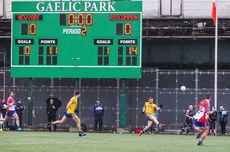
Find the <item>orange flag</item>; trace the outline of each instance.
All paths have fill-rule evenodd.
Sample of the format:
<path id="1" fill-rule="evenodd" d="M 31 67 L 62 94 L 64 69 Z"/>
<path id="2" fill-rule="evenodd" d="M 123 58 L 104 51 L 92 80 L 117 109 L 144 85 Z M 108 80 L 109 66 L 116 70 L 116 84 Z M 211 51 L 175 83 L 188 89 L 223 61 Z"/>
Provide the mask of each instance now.
<path id="1" fill-rule="evenodd" d="M 215 27 L 216 25 L 216 5 L 215 0 L 214 0 L 212 6 L 212 19 L 214 23 Z"/>

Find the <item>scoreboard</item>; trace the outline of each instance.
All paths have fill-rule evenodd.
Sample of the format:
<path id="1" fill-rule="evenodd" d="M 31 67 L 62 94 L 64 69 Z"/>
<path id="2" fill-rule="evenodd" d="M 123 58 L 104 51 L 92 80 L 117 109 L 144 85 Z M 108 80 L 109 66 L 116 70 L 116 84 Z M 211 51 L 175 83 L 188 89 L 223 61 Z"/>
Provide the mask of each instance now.
<path id="1" fill-rule="evenodd" d="M 141 78 L 142 30 L 142 1 L 53 1 L 26 1 L 14 0 L 12 3 L 12 36 L 11 49 L 12 53 L 11 66 L 11 77 L 18 78 L 107 78 Z"/>

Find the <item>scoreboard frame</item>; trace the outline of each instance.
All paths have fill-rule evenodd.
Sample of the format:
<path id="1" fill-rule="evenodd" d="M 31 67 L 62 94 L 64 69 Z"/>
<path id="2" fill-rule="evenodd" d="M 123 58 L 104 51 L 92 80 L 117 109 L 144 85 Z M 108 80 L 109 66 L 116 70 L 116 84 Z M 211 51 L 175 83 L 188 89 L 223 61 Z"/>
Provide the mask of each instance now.
<path id="1" fill-rule="evenodd" d="M 55 11 L 51 12 L 51 6 L 47 5 L 47 8 L 43 10 L 50 9 L 47 11 L 43 11 L 37 12 L 29 10 L 28 8 L 25 12 L 25 8 L 17 7 L 15 6 L 21 6 L 27 4 L 39 2 L 44 3 L 51 3 L 55 2 L 64 4 L 63 1 L 18 1 L 14 0 L 12 3 L 12 33 L 11 45 L 12 43 L 11 52 L 11 77 L 18 78 L 141 78 L 142 38 L 142 2 L 140 1 L 68 1 L 70 6 L 70 2 L 75 2 L 79 4 L 84 2 L 93 6 L 95 3 L 94 10 L 94 11 L 87 10 L 87 11 L 66 11 L 68 7 L 66 9 L 62 7 L 52 8 L 53 10 L 58 8 L 66 10 L 64 11 Z M 30 32 L 30 36 L 27 38 L 18 36 L 15 31 L 15 26 L 18 18 L 25 22 L 36 20 L 42 23 L 45 19 L 46 15 L 56 15 L 59 14 L 78 14 L 91 14 L 99 16 L 103 14 L 103 16 L 107 15 L 111 16 L 109 22 L 115 22 L 118 20 L 124 21 L 125 19 L 129 21 L 128 17 L 122 20 L 122 14 L 126 15 L 126 16 L 130 15 L 130 18 L 136 16 L 131 16 L 134 14 L 138 16 L 138 19 L 134 19 L 139 23 L 139 29 L 138 36 L 134 36 L 120 37 L 114 38 L 113 35 L 108 38 L 108 36 L 97 38 L 98 36 L 92 40 L 94 44 L 90 43 L 89 45 L 100 45 L 104 46 L 115 45 L 120 46 L 118 45 L 129 46 L 131 43 L 137 47 L 126 47 L 126 51 L 128 48 L 131 55 L 136 53 L 137 58 L 136 65 L 78 65 L 81 58 L 77 57 L 72 57 L 73 64 L 68 64 L 58 65 L 58 63 L 55 65 L 37 65 L 35 64 L 29 65 L 34 59 L 29 57 L 32 51 L 29 45 L 35 45 L 43 43 L 47 40 L 56 45 L 61 43 L 59 38 L 55 38 L 51 39 L 52 36 L 45 38 L 37 36 L 33 36 L 36 28 L 36 24 L 29 24 L 25 26 L 28 30 L 29 25 Z M 62 58 L 57 55 L 59 55 L 60 49 L 57 47 L 50 47 L 52 51 L 50 52 L 57 52 L 51 55 L 52 60 L 51 63 Z M 114 11 L 112 5 L 119 2 L 119 6 L 126 5 L 123 9 L 128 9 L 123 11 Z M 106 6 L 104 5 L 108 3 L 107 11 L 95 11 L 95 7 L 100 6 L 103 2 L 103 8 L 96 8 L 98 9 L 105 10 Z M 139 2 L 137 3 L 139 11 L 135 11 L 135 8 L 130 8 L 130 4 Z M 103 47 L 104 51 L 110 52 L 110 48 Z M 102 63 L 106 61 L 106 55 L 103 55 Z M 21 25 L 21 29 L 23 30 L 23 25 Z M 24 52 L 24 55 L 21 55 L 20 53 Z M 86 6 L 82 7 L 86 10 Z M 100 59 L 98 56 L 98 64 Z M 79 10 L 82 8 L 80 7 L 78 7 Z M 18 46 L 19 54 L 17 51 Z M 136 28 L 131 30 L 137 30 Z M 100 5 L 97 4 L 101 2 Z M 23 48 L 19 46 L 24 46 Z M 54 6 L 56 7 L 56 3 Z M 99 53 L 99 47 L 98 50 Z"/>

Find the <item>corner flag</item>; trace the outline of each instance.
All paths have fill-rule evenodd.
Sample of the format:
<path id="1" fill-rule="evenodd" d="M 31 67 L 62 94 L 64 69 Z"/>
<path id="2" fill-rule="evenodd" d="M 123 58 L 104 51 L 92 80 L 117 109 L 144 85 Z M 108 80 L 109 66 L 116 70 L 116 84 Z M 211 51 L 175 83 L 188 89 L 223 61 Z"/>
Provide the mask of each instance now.
<path id="1" fill-rule="evenodd" d="M 212 7 L 212 20 L 213 20 L 215 27 L 216 25 L 216 5 L 215 0 L 213 0 Z"/>

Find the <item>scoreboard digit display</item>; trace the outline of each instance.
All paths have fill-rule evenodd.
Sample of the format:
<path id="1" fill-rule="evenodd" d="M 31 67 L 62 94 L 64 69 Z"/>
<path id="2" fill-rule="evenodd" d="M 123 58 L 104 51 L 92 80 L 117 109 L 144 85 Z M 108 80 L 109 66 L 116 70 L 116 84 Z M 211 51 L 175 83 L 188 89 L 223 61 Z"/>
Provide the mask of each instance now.
<path id="1" fill-rule="evenodd" d="M 16 0 L 12 2 L 12 47 L 11 77 L 18 78 L 106 78 L 141 78 L 142 31 L 142 1 L 31 1 L 24 1 Z"/>

